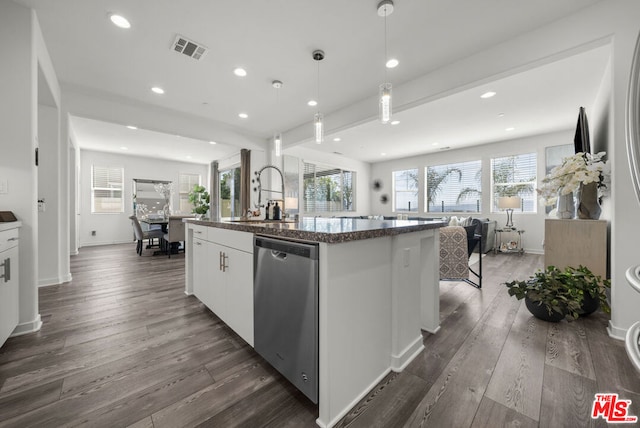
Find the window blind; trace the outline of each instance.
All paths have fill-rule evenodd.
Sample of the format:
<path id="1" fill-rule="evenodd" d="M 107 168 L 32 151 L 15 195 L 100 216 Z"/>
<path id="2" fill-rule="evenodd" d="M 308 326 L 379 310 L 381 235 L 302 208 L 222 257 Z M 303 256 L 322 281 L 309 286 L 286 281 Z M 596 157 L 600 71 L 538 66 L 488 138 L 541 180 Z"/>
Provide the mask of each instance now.
<path id="1" fill-rule="evenodd" d="M 445 212 L 479 213 L 481 209 L 481 199 L 482 191 L 481 187 L 482 167 L 480 159 L 473 161 L 430 166 L 426 167 L 426 189 L 427 211 L 432 213 Z"/>
<path id="2" fill-rule="evenodd" d="M 499 197 L 508 196 L 519 196 L 522 200 L 522 212 L 536 212 L 537 208 L 537 199 L 535 191 L 537 176 L 537 158 L 536 153 L 528 153 L 524 154 L 493 158 L 491 161 L 493 188 L 492 203 L 492 212 L 498 212 L 497 202 Z"/>
<path id="3" fill-rule="evenodd" d="M 303 173 L 304 208 L 305 212 L 329 212 L 350 211 L 354 211 L 355 189 L 354 185 L 355 177 L 355 172 L 342 170 L 338 168 L 310 163 L 305 162 Z"/>
<path id="4" fill-rule="evenodd" d="M 92 165 L 92 190 L 91 207 L 92 213 L 120 213 L 124 212 L 123 190 L 124 170 L 122 167 L 106 167 Z"/>
<path id="5" fill-rule="evenodd" d="M 180 211 L 184 213 L 188 213 L 192 212 L 193 206 L 189 201 L 189 193 L 193 190 L 194 186 L 200 184 L 200 174 L 179 173 L 179 189 Z"/>
<path id="6" fill-rule="evenodd" d="M 393 212 L 417 212 L 418 208 L 418 168 L 398 171 L 393 171 Z"/>

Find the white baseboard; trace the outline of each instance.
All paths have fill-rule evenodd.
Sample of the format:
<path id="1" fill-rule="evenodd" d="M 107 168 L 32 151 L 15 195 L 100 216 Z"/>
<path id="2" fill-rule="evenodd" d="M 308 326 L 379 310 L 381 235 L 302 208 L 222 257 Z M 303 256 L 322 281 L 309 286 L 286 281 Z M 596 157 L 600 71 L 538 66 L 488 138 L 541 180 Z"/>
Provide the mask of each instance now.
<path id="1" fill-rule="evenodd" d="M 15 337 L 35 332 L 41 329 L 42 323 L 41 318 L 39 313 L 34 320 L 24 323 L 18 324 L 11 335 L 11 337 Z"/>
<path id="2" fill-rule="evenodd" d="M 38 287 L 44 287 L 48 286 L 57 285 L 67 282 L 70 282 L 72 279 L 71 273 L 67 273 L 67 274 L 59 277 L 53 278 L 51 278 L 39 279 L 38 283 Z"/>
<path id="3" fill-rule="evenodd" d="M 627 329 L 625 329 L 614 326 L 611 320 L 609 320 L 609 325 L 607 328 L 608 335 L 613 338 L 619 340 L 624 341 L 626 337 Z"/>
<path id="4" fill-rule="evenodd" d="M 130 240 L 126 240 L 124 241 L 115 241 L 95 242 L 83 242 L 81 246 L 81 247 L 100 246 L 105 245 L 126 244 L 131 243 L 135 243 L 135 241 Z"/>
<path id="5" fill-rule="evenodd" d="M 406 367 L 424 348 L 423 342 L 423 338 L 420 333 L 417 338 L 403 350 L 400 355 L 391 355 L 391 369 L 395 372 L 399 372 L 403 371 Z"/>

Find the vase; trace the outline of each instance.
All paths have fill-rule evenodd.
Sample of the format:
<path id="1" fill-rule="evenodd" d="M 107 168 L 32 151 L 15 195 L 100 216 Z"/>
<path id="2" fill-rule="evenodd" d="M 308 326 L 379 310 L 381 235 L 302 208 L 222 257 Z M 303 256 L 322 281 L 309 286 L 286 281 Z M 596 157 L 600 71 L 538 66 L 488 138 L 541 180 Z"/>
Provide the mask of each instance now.
<path id="1" fill-rule="evenodd" d="M 545 321 L 554 322 L 558 322 L 565 318 L 565 314 L 554 311 L 553 310 L 550 314 L 546 305 L 530 300 L 528 296 L 525 296 L 525 303 L 527 308 L 532 315 L 537 318 Z"/>
<path id="2" fill-rule="evenodd" d="M 564 219 L 571 219 L 575 217 L 575 206 L 573 192 L 569 193 L 570 194 L 563 195 L 559 193 L 557 199 L 556 214 L 557 218 Z"/>
<path id="3" fill-rule="evenodd" d="M 576 193 L 577 217 L 580 219 L 599 219 L 601 213 L 601 209 L 598 197 L 598 190 L 596 182 L 585 184 L 581 184 L 580 187 Z"/>

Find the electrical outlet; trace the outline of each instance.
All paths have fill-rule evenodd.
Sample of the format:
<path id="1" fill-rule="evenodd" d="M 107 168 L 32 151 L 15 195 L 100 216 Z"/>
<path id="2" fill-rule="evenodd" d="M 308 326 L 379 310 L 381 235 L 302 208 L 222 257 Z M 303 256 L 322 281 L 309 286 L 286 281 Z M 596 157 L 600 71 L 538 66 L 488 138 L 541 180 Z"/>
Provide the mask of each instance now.
<path id="1" fill-rule="evenodd" d="M 41 212 L 45 212 L 46 208 L 45 200 L 43 199 L 39 199 L 38 202 L 38 211 Z"/>
<path id="2" fill-rule="evenodd" d="M 6 179 L 0 179 L 0 194 L 7 194 L 8 192 L 8 180 Z"/>

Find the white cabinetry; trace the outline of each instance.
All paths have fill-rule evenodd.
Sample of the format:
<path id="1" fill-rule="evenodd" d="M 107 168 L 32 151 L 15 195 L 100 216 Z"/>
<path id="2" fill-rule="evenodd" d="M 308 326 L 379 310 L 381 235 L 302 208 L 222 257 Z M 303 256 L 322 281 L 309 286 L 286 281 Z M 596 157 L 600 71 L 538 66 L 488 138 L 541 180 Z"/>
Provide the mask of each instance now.
<path id="1" fill-rule="evenodd" d="M 19 238 L 18 228 L 20 225 L 19 221 L 12 224 L 0 224 L 0 266 L 0 346 L 2 346 L 18 324 L 19 318 L 18 308 L 19 306 L 19 293 L 18 284 L 19 260 L 18 258 L 19 250 L 18 246 Z"/>
<path id="2" fill-rule="evenodd" d="M 186 255 L 192 258 L 192 263 L 186 263 L 193 271 L 187 277 L 191 278 L 193 294 L 250 345 L 253 346 L 253 233 L 205 227 L 197 225 L 189 225 L 191 231 L 188 235 L 191 239 L 190 252 Z"/>

